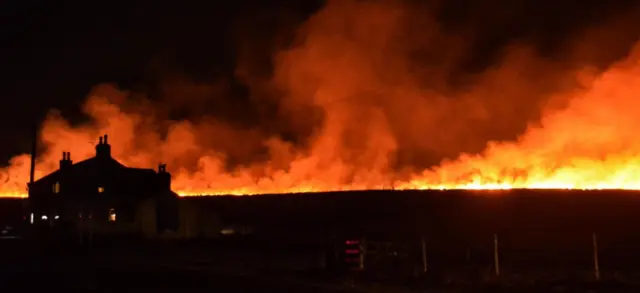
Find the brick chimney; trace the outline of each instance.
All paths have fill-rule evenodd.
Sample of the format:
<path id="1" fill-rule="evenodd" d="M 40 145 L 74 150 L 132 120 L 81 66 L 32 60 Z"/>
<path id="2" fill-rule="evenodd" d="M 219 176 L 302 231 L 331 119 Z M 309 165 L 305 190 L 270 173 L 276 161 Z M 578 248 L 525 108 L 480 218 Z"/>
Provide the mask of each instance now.
<path id="1" fill-rule="evenodd" d="M 64 170 L 72 166 L 73 164 L 73 162 L 70 157 L 70 152 L 63 152 L 62 154 L 62 158 L 60 161 L 60 170 Z"/>
<path id="2" fill-rule="evenodd" d="M 166 164 L 159 164 L 158 169 L 158 180 L 162 190 L 171 190 L 171 174 L 166 171 Z"/>
<path id="3" fill-rule="evenodd" d="M 111 156 L 111 148 L 109 144 L 108 143 L 108 137 L 105 133 L 105 135 L 100 137 L 98 145 L 96 145 L 96 157 L 103 158 L 110 158 Z"/>

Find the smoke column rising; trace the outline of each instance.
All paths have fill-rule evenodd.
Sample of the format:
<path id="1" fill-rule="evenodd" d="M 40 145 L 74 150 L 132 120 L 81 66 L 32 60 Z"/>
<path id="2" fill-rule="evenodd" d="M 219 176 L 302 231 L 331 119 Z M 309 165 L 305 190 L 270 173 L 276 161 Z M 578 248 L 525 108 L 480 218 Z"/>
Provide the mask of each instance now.
<path id="1" fill-rule="evenodd" d="M 208 116 L 182 121 L 167 120 L 160 110 L 141 93 L 130 92 L 108 84 L 97 85 L 90 94 L 83 109 L 92 122 L 73 126 L 53 110 L 47 118 L 39 136 L 46 149 L 37 160 L 36 178 L 57 170 L 61 152 L 69 151 L 76 162 L 93 156 L 96 137 L 104 133 L 110 134 L 113 156 L 128 166 L 152 168 L 162 161 L 173 174 L 173 188 L 182 195 L 249 194 L 383 188 L 640 188 L 640 141 L 634 133 L 640 121 L 635 112 L 640 86 L 640 47 L 631 50 L 627 57 L 600 70 L 592 63 L 604 48 L 594 46 L 605 35 L 599 30 L 585 31 L 574 41 L 567 41 L 563 61 L 542 56 L 534 47 L 524 42 L 514 42 L 503 48 L 501 57 L 481 72 L 458 74 L 472 50 L 473 34 L 446 31 L 436 18 L 411 4 L 399 1 L 330 1 L 299 28 L 294 44 L 273 55 L 275 68 L 269 80 L 257 86 L 276 94 L 251 98 L 257 108 L 267 102 L 277 105 L 275 119 L 268 125 L 240 125 L 220 116 Z M 12 159 L 0 173 L 0 192 L 7 197 L 24 195 L 29 172 L 29 155 L 21 155 Z M 187 82 L 172 85 L 184 89 L 225 95 L 214 87 Z M 626 23 L 604 26 L 611 29 Z"/>

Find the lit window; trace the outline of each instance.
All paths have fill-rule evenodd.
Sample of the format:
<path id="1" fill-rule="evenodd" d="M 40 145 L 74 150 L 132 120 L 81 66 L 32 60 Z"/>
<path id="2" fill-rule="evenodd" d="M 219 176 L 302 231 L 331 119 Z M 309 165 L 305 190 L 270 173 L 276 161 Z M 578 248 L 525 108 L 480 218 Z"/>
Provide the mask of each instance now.
<path id="1" fill-rule="evenodd" d="M 98 188 L 98 192 L 101 193 L 105 192 L 104 191 L 104 187 L 100 186 Z"/>
<path id="2" fill-rule="evenodd" d="M 34 222 L 34 215 L 32 212 L 30 215 L 30 223 L 33 224 Z"/>
<path id="3" fill-rule="evenodd" d="M 56 194 L 60 192 L 60 186 L 59 182 L 56 182 L 53 186 L 53 193 L 57 193 Z"/>
<path id="4" fill-rule="evenodd" d="M 114 209 L 110 209 L 109 212 L 109 216 L 108 220 L 111 222 L 115 222 L 116 220 L 116 214 Z"/>

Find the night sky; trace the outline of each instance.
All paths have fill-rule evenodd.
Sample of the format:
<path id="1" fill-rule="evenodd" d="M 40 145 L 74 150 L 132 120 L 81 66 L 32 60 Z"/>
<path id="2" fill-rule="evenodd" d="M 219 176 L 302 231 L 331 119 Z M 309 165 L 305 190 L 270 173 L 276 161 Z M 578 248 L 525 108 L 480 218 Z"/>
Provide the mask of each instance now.
<path id="1" fill-rule="evenodd" d="M 0 108 L 1 132 L 4 138 L 0 148 L 0 160 L 5 161 L 12 155 L 29 151 L 32 124 L 42 121 L 50 108 L 57 108 L 72 121 L 81 121 L 80 106 L 93 85 L 105 82 L 114 82 L 124 87 L 150 92 L 171 75 L 182 74 L 200 82 L 227 80 L 232 84 L 233 94 L 228 99 L 243 99 L 243 83 L 234 77 L 239 51 L 264 68 L 263 74 L 269 75 L 269 59 L 277 48 L 286 47 L 291 40 L 296 27 L 322 5 L 322 1 L 299 0 L 259 1 L 228 1 L 235 4 L 212 1 L 36 1 L 13 0 L 1 2 L 0 11 L 0 27 L 2 39 L 0 50 L 0 95 L 4 104 Z M 443 26 L 448 29 L 464 31 L 470 29 L 481 36 L 476 40 L 474 54 L 469 60 L 468 70 L 483 66 L 496 49 L 515 39 L 524 39 L 536 44 L 540 50 L 551 55 L 566 35 L 582 27 L 598 23 L 626 11 L 632 11 L 631 1 L 575 1 L 497 0 L 475 1 L 454 0 L 436 4 Z M 605 63 L 616 55 L 602 57 Z"/>

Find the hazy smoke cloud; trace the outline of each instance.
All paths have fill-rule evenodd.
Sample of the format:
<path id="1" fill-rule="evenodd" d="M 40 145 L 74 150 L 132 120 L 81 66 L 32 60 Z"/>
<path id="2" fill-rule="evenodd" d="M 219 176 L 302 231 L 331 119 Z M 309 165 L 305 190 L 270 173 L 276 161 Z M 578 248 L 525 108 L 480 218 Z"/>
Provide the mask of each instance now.
<path id="1" fill-rule="evenodd" d="M 164 161 L 174 176 L 174 190 L 185 193 L 247 193 L 401 187 L 474 187 L 478 184 L 514 185 L 521 187 L 597 186 L 624 187 L 639 179 L 633 163 L 640 160 L 640 142 L 633 133 L 640 122 L 635 116 L 635 97 L 640 91 L 638 49 L 618 63 L 611 63 L 628 53 L 638 31 L 619 32 L 640 17 L 630 12 L 614 21 L 574 33 L 574 37 L 560 43 L 562 49 L 545 54 L 531 40 L 508 41 L 487 66 L 469 61 L 481 47 L 477 29 L 460 29 L 441 20 L 440 10 L 400 1 L 330 1 L 299 28 L 291 45 L 275 51 L 270 75 L 260 71 L 251 50 L 241 50 L 237 73 L 240 81 L 250 87 L 248 99 L 237 98 L 230 81 L 197 82 L 179 74 L 166 79 L 153 94 L 162 98 L 152 103 L 145 94 L 130 92 L 106 84 L 95 87 L 83 108 L 93 122 L 73 127 L 53 111 L 43 126 L 41 140 L 48 148 L 38 159 L 37 176 L 56 170 L 61 151 L 70 151 L 75 161 L 93 156 L 96 137 L 105 132 L 110 135 L 114 157 L 131 166 L 151 168 Z M 28 174 L 28 155 L 15 157 L 0 174 L 3 192 L 22 193 Z M 617 29 L 615 43 L 607 32 Z M 190 116 L 188 120 L 170 120 L 175 116 Z M 486 18 L 481 12 L 471 22 Z M 612 39 L 605 48 L 599 44 Z M 503 19 L 516 19 L 512 14 Z"/>

